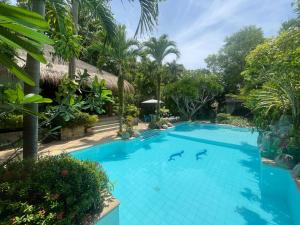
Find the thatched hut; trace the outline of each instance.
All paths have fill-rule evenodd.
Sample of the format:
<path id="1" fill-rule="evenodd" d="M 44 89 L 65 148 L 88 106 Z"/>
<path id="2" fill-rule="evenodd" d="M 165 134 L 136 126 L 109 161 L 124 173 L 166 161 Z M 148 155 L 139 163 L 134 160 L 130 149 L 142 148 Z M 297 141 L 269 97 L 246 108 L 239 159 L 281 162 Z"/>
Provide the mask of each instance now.
<path id="1" fill-rule="evenodd" d="M 44 50 L 44 54 L 48 64 L 41 64 L 41 87 L 46 86 L 47 88 L 52 87 L 57 87 L 60 83 L 64 76 L 68 75 L 68 63 L 61 60 L 53 56 L 53 48 L 47 45 Z M 115 75 L 102 70 L 101 71 L 96 67 L 80 60 L 76 60 L 77 74 L 79 73 L 83 74 L 85 69 L 90 76 L 90 78 L 92 81 L 96 75 L 99 80 L 106 80 L 106 87 L 111 90 L 115 92 L 118 88 L 117 83 L 118 77 Z M 14 83 L 16 80 L 13 76 L 8 74 L 4 75 L 5 71 L 2 67 L 1 71 L 0 79 L 0 83 L 10 82 Z M 24 66 L 26 61 L 26 52 L 20 52 L 17 61 L 19 66 Z M 124 88 L 126 92 L 133 92 L 134 90 L 133 86 L 127 81 L 124 82 Z"/>

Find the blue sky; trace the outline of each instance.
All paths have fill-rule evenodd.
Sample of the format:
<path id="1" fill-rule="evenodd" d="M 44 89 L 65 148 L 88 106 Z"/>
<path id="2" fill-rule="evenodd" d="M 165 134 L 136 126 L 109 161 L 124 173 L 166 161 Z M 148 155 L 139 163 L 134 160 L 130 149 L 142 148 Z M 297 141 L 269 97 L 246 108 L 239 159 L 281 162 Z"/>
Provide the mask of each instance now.
<path id="1" fill-rule="evenodd" d="M 217 52 L 223 45 L 224 38 L 239 30 L 244 26 L 253 25 L 263 28 L 264 34 L 268 37 L 276 35 L 282 22 L 295 16 L 291 4 L 292 0 L 193 0 L 167 0 L 160 4 L 160 9 L 159 24 L 152 34 L 144 35 L 143 39 L 151 35 L 158 36 L 164 33 L 168 34 L 169 38 L 177 42 L 178 47 L 181 52 L 181 56 L 177 61 L 184 64 L 186 68 L 193 69 L 205 67 L 204 59 L 210 54 Z M 118 22 L 126 24 L 129 37 L 134 34 L 137 24 L 139 16 L 139 4 L 130 4 L 125 1 L 112 0 L 112 9 Z M 172 61 L 172 58 L 167 59 Z"/>
<path id="2" fill-rule="evenodd" d="M 253 25 L 263 28 L 264 34 L 268 37 L 276 35 L 282 22 L 295 16 L 291 6 L 292 0 L 197 0 L 166 0 L 160 4 L 160 9 L 159 24 L 153 33 L 145 35 L 139 39 L 143 40 L 152 35 L 158 36 L 164 33 L 168 34 L 169 38 L 177 42 L 178 47 L 181 52 L 181 56 L 177 62 L 184 64 L 186 68 L 193 69 L 205 67 L 204 59 L 210 54 L 217 52 L 222 47 L 224 38 L 239 30 L 244 26 Z M 138 3 L 129 3 L 125 0 L 112 0 L 112 9 L 118 22 L 127 25 L 128 36 L 133 36 L 138 22 L 140 9 Z M 174 59 L 171 57 L 166 60 Z"/>

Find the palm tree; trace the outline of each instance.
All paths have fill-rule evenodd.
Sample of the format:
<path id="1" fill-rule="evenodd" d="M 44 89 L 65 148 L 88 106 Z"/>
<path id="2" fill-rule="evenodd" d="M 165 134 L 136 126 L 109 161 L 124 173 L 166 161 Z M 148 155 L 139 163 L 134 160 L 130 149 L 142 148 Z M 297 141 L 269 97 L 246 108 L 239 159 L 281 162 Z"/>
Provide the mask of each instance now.
<path id="1" fill-rule="evenodd" d="M 102 22 L 104 30 L 106 31 L 109 39 L 112 39 L 115 34 L 115 22 L 111 11 L 109 5 L 108 7 L 107 1 L 99 0 L 71 0 L 71 9 L 76 35 L 78 32 L 78 14 L 79 4 L 85 7 L 90 13 L 94 15 L 94 17 L 98 19 Z M 142 33 L 145 31 L 151 31 L 153 27 L 157 24 L 158 12 L 158 0 L 139 0 L 141 8 L 141 13 L 140 18 L 136 32 L 137 36 L 138 32 Z M 75 75 L 76 69 L 76 58 L 77 57 L 73 56 L 69 63 L 69 75 L 72 79 Z M 135 1 L 133 0 L 127 0 L 130 1 Z"/>
<path id="2" fill-rule="evenodd" d="M 168 36 L 164 34 L 157 39 L 157 38 L 153 37 L 149 40 L 144 43 L 144 46 L 146 54 L 154 59 L 155 64 L 156 62 L 157 69 L 156 67 L 157 85 L 157 100 L 158 100 L 156 112 L 157 114 L 157 119 L 159 119 L 160 115 L 160 111 L 161 91 L 161 74 L 163 65 L 163 61 L 166 57 L 167 56 L 171 54 L 175 54 L 179 58 L 180 54 L 179 50 L 178 50 L 175 42 L 168 39 Z"/>
<path id="3" fill-rule="evenodd" d="M 23 159 L 36 159 L 38 150 L 38 119 L 37 115 L 24 113 L 23 118 Z M 35 86 L 32 86 L 25 83 L 24 86 L 24 93 L 27 94 L 31 93 L 38 94 L 40 90 L 39 91 L 40 69 L 40 62 L 29 54 L 27 54 L 26 69 L 27 73 L 31 76 L 32 80 L 35 82 Z M 45 0 L 32 0 L 32 11 L 36 12 L 44 17 L 45 13 Z M 33 103 L 26 105 L 28 109 L 36 114 L 38 113 L 38 104 Z"/>
<path id="4" fill-rule="evenodd" d="M 123 126 L 124 106 L 124 84 L 125 74 L 128 67 L 131 61 L 135 59 L 139 51 L 139 44 L 137 40 L 133 39 L 127 39 L 126 34 L 126 27 L 121 25 L 117 27 L 117 28 L 115 37 L 111 43 L 110 52 L 110 56 L 117 68 L 118 82 L 118 86 L 119 108 L 118 112 L 119 116 L 119 132 L 123 132 Z"/>
<path id="5" fill-rule="evenodd" d="M 79 6 L 80 4 L 82 8 L 84 7 L 85 8 L 84 12 L 86 13 L 86 12 L 93 15 L 93 17 L 101 21 L 102 24 L 105 31 L 107 32 L 108 36 L 113 36 L 115 31 L 115 22 L 113 16 L 109 7 L 106 1 L 100 0 L 71 0 L 70 4 L 71 8 L 71 12 L 74 26 L 74 31 L 76 36 L 78 34 L 79 24 L 78 25 L 79 13 Z M 76 69 L 76 56 L 74 56 L 70 59 L 69 64 L 69 74 L 70 78 L 74 78 L 75 77 Z"/>
<path id="6" fill-rule="evenodd" d="M 181 77 L 183 72 L 184 72 L 185 69 L 183 65 L 181 64 L 177 64 L 177 63 L 174 59 L 171 63 L 167 63 L 166 66 L 167 66 L 168 74 L 167 81 L 171 81 L 172 82 L 177 80 Z"/>

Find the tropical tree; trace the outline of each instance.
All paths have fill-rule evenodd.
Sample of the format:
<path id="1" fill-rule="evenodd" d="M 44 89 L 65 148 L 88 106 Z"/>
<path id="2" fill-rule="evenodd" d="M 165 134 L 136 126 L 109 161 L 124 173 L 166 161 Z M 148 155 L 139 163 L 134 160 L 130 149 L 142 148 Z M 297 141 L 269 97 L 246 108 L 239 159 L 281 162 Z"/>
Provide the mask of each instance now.
<path id="1" fill-rule="evenodd" d="M 40 15 L 18 7 L 12 6 L 2 3 L 0 3 L 0 12 L 1 16 L 0 31 L 0 43 L 5 44 L 9 47 L 15 50 L 22 49 L 26 51 L 33 58 L 41 62 L 46 63 L 41 50 L 43 42 L 50 44 L 53 42 L 41 33 L 49 29 L 47 22 Z M 0 61 L 2 65 L 6 67 L 9 71 L 27 84 L 32 86 L 36 85 L 34 81 L 30 75 L 16 64 L 13 59 L 8 57 L 1 52 L 0 53 Z M 16 51 L 10 52 L 14 55 L 16 55 Z"/>
<path id="2" fill-rule="evenodd" d="M 45 63 L 46 61 L 43 56 L 42 51 L 43 44 L 49 44 L 53 43 L 41 32 L 48 30 L 48 23 L 43 19 L 45 4 L 44 6 L 44 1 L 34 0 L 32 2 L 32 12 L 16 7 L 0 3 L 1 18 L 0 33 L 1 44 L 2 42 L 15 49 L 24 49 L 27 53 L 27 58 L 25 71 L 18 66 L 13 60 L 0 54 L 1 64 L 7 68 L 10 72 L 14 74 L 24 82 L 24 93 L 18 84 L 15 90 L 9 89 L 5 92 L 8 98 L 8 105 L 21 109 L 24 113 L 23 152 L 23 157 L 36 159 L 37 153 L 38 125 L 38 103 L 51 101 L 47 99 L 43 99 L 39 94 L 40 61 L 41 62 Z M 25 110 L 21 107 L 25 105 Z"/>
<path id="3" fill-rule="evenodd" d="M 254 26 L 249 26 L 243 28 L 239 31 L 230 36 L 225 39 L 225 43 L 222 49 L 216 54 L 211 55 L 206 58 L 207 67 L 214 73 L 220 74 L 223 78 L 225 84 L 225 88 L 227 93 L 232 93 L 236 94 L 243 85 L 244 85 L 243 76 L 241 76 L 241 72 L 245 69 L 245 58 L 251 50 L 255 49 L 256 46 L 264 41 L 263 33 L 261 29 Z"/>
<path id="4" fill-rule="evenodd" d="M 273 122 L 279 119 L 282 114 L 290 114 L 296 127 L 299 127 L 299 121 L 297 109 L 299 106 L 299 81 L 300 77 L 299 70 L 300 70 L 299 61 L 300 53 L 296 50 L 300 48 L 300 28 L 297 29 L 292 29 L 281 33 L 278 37 L 268 40 L 264 43 L 257 46 L 246 58 L 246 69 L 242 74 L 245 81 L 245 85 L 241 92 L 240 98 L 244 101 L 246 106 L 252 110 L 256 124 L 258 127 L 263 129 Z"/>
<path id="5" fill-rule="evenodd" d="M 23 130 L 24 128 L 23 137 L 23 157 L 24 159 L 28 158 L 32 158 L 36 159 L 38 150 L 38 119 L 37 115 L 30 114 L 24 113 L 23 118 Z M 24 83 L 24 93 L 27 94 L 31 93 L 38 94 L 40 90 L 39 91 L 40 73 L 40 62 L 33 57 L 28 53 L 25 67 L 27 72 L 31 76 L 35 83 L 35 86 L 31 86 Z M 32 11 L 37 13 L 44 17 L 45 13 L 45 1 L 41 0 L 32 0 Z M 33 103 L 27 105 L 28 109 L 38 114 L 38 104 Z"/>
<path id="6" fill-rule="evenodd" d="M 71 9 L 73 20 L 75 27 L 75 33 L 78 33 L 79 4 L 82 8 L 86 9 L 82 11 L 92 14 L 94 18 L 100 20 L 107 35 L 111 40 L 115 34 L 115 22 L 108 4 L 108 1 L 98 0 L 69 0 L 71 5 Z M 143 33 L 145 31 L 151 31 L 153 27 L 157 23 L 158 11 L 158 4 L 159 0 L 139 0 L 141 8 L 141 13 L 140 18 L 136 32 L 136 36 L 139 32 Z M 69 63 L 69 73 L 70 77 L 74 77 L 76 70 L 76 57 L 72 57 Z M 133 2 L 135 0 L 128 0 L 129 2 Z"/>
<path id="7" fill-rule="evenodd" d="M 281 27 L 279 31 L 279 33 L 281 33 L 287 31 L 291 29 L 299 28 L 300 26 L 300 22 L 298 18 L 294 18 L 292 19 L 291 19 L 282 23 Z"/>
<path id="8" fill-rule="evenodd" d="M 107 60 L 112 62 L 116 70 L 118 77 L 118 89 L 119 105 L 118 109 L 119 119 L 119 132 L 123 132 L 124 103 L 124 83 L 125 75 L 128 70 L 131 61 L 135 61 L 135 57 L 136 57 L 139 51 L 139 45 L 137 40 L 133 39 L 127 39 L 126 34 L 126 27 L 123 25 L 119 25 L 116 30 L 116 34 L 114 38 L 111 42 L 110 46 L 107 47 Z"/>
<path id="9" fill-rule="evenodd" d="M 164 77 L 163 76 L 164 82 L 165 83 L 174 82 L 178 80 L 183 74 L 183 73 L 185 70 L 184 66 L 182 64 L 178 64 L 174 59 L 172 62 L 166 64 L 166 73 Z"/>
<path id="10" fill-rule="evenodd" d="M 158 38 L 153 37 L 149 40 L 145 42 L 144 43 L 144 48 L 146 55 L 150 56 L 154 61 L 156 65 L 156 71 L 155 71 L 157 83 L 157 100 L 158 100 L 156 112 L 157 114 L 157 119 L 159 119 L 160 115 L 161 90 L 161 79 L 162 75 L 161 75 L 163 67 L 163 61 L 167 56 L 171 54 L 175 54 L 179 58 L 180 54 L 179 50 L 178 50 L 175 42 L 169 40 L 167 35 L 164 34 Z"/>
<path id="11" fill-rule="evenodd" d="M 247 91 L 260 88 L 263 84 L 271 80 L 277 79 L 281 79 L 285 77 L 290 79 L 292 78 L 296 80 L 299 78 L 299 74 L 300 66 L 299 62 L 300 52 L 296 49 L 300 49 L 300 29 L 293 29 L 281 33 L 278 37 L 270 39 L 259 45 L 252 51 L 248 55 L 245 60 L 246 64 L 245 69 L 242 74 L 245 84 L 242 92 L 247 95 Z"/>
<path id="12" fill-rule="evenodd" d="M 223 87 L 219 79 L 216 75 L 210 74 L 204 74 L 198 71 L 187 71 L 182 78 L 177 81 L 173 83 L 168 84 L 165 89 L 165 95 L 169 97 L 173 100 L 176 105 L 178 111 L 183 118 L 190 120 L 192 120 L 195 114 L 204 106 L 209 102 L 210 102 L 218 95 L 223 91 Z"/>

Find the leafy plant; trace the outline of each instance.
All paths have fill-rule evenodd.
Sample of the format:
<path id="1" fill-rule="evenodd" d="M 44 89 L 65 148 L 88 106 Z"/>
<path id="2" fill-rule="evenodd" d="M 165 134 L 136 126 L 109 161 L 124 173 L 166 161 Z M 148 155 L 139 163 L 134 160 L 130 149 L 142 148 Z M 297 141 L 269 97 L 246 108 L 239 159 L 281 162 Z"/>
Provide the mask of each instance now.
<path id="1" fill-rule="evenodd" d="M 215 97 L 223 91 L 223 86 L 220 81 L 218 77 L 212 74 L 204 74 L 200 71 L 190 71 L 185 73 L 185 74 L 181 79 L 174 83 L 167 85 L 165 89 L 165 94 L 173 100 L 177 107 L 177 109 L 183 118 L 189 120 L 193 119 L 193 116 L 205 105 L 210 101 L 214 100 Z"/>
<path id="2" fill-rule="evenodd" d="M 10 130 L 14 130 L 19 129 L 23 127 L 23 116 L 21 115 L 14 114 L 10 113 L 12 114 L 3 115 L 1 116 L 0 114 L 0 129 Z"/>
<path id="3" fill-rule="evenodd" d="M 82 109 L 97 113 L 99 115 L 103 114 L 105 112 L 104 107 L 105 104 L 109 102 L 113 102 L 112 97 L 112 91 L 107 89 L 105 86 L 105 80 L 101 80 L 100 82 L 96 76 L 95 78 L 89 86 L 88 89 L 84 89 L 85 94 L 84 103 Z"/>
<path id="4" fill-rule="evenodd" d="M 219 113 L 218 115 L 217 113 L 216 121 L 217 123 L 233 125 L 233 126 L 244 127 L 250 127 L 251 125 L 249 121 L 245 118 L 237 116 L 233 116 L 229 114 L 223 113 Z"/>
<path id="5" fill-rule="evenodd" d="M 238 93 L 239 89 L 244 86 L 244 77 L 240 74 L 245 68 L 245 61 L 246 56 L 260 44 L 264 42 L 263 32 L 261 28 L 258 28 L 254 26 L 248 26 L 243 28 L 239 31 L 233 34 L 225 39 L 225 43 L 223 47 L 217 54 L 209 55 L 205 60 L 209 69 L 212 73 L 218 74 L 223 78 L 226 93 Z"/>
<path id="6" fill-rule="evenodd" d="M 40 95 L 36 94 L 32 94 L 32 93 L 25 95 L 22 87 L 20 83 L 19 83 L 17 84 L 16 84 L 15 88 L 8 88 L 4 89 L 3 94 L 4 92 L 4 99 L 2 100 L 2 104 L 0 104 L 0 108 L 4 108 L 6 109 L 3 114 L 9 112 L 11 112 L 17 110 L 22 111 L 29 114 L 34 114 L 34 112 L 26 108 L 26 104 L 35 103 L 50 103 L 53 101 L 52 100 L 48 98 L 44 98 Z"/>
<path id="7" fill-rule="evenodd" d="M 119 25 L 116 30 L 116 34 L 109 46 L 106 46 L 106 50 L 107 54 L 106 56 L 106 61 L 111 61 L 115 68 L 118 76 L 118 99 L 119 107 L 118 105 L 119 126 L 119 131 L 122 132 L 123 127 L 124 120 L 123 122 L 124 114 L 124 82 L 126 73 L 129 67 L 131 62 L 134 61 L 139 52 L 139 44 L 137 40 L 133 39 L 127 39 L 126 32 L 126 27 Z"/>
<path id="8" fill-rule="evenodd" d="M 140 111 L 136 106 L 132 104 L 128 104 L 125 109 L 125 113 L 124 113 L 126 117 L 130 116 L 134 118 L 138 118 Z"/>
<path id="9" fill-rule="evenodd" d="M 0 204 L 0 225 L 13 225 L 38 224 L 51 225 L 55 224 L 74 225 L 81 223 L 87 214 L 102 211 L 104 204 L 104 197 L 110 190 L 110 186 L 107 177 L 99 164 L 91 162 L 77 160 L 65 155 L 43 158 L 35 162 L 27 160 L 9 163 L 6 167 L 0 167 L 0 193 L 1 197 Z"/>
<path id="10" fill-rule="evenodd" d="M 168 125 L 169 123 L 168 121 L 162 118 L 157 119 L 159 120 L 154 120 L 149 123 L 148 127 L 151 129 L 162 129 L 163 127 L 163 125 Z"/>
<path id="11" fill-rule="evenodd" d="M 156 86 L 156 96 L 158 101 L 156 111 L 158 119 L 160 116 L 160 112 L 161 90 L 161 85 L 163 69 L 163 60 L 169 55 L 173 54 L 177 57 L 179 57 L 180 53 L 174 41 L 170 41 L 167 35 L 163 34 L 158 38 L 153 37 L 151 38 L 147 41 L 143 43 L 144 47 L 144 53 L 148 56 L 153 58 L 154 60 L 154 67 L 155 65 L 154 73 L 156 81 L 157 81 Z"/>
<path id="12" fill-rule="evenodd" d="M 0 28 L 0 42 L 6 44 L 14 49 L 23 49 L 31 56 L 35 59 L 43 63 L 47 63 L 41 51 L 43 44 L 52 44 L 52 41 L 45 35 L 41 32 L 47 31 L 49 28 L 48 23 L 44 20 L 42 16 L 36 13 L 17 7 L 9 5 L 4 3 L 0 3 L 0 21 L 1 19 Z M 36 86 L 34 82 L 26 72 L 15 63 L 12 59 L 8 58 L 2 53 L 0 51 L 0 58 L 1 64 L 5 67 L 12 73 L 27 84 L 32 86 Z"/>

